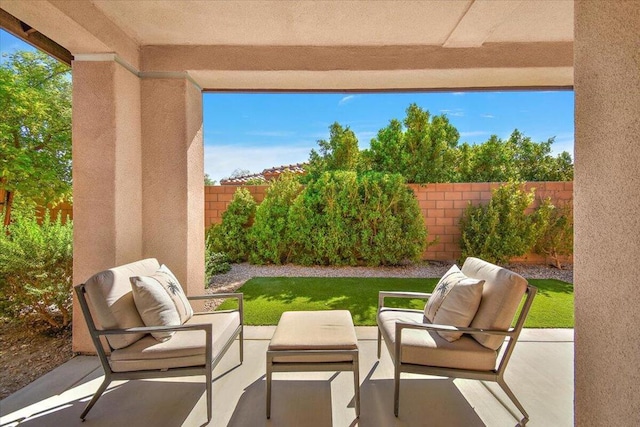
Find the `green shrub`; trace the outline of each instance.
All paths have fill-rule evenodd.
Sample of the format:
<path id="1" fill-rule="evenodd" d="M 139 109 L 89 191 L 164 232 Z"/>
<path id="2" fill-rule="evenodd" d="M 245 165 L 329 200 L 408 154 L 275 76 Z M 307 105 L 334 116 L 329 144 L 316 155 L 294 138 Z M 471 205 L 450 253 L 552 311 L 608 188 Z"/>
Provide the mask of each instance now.
<path id="1" fill-rule="evenodd" d="M 228 207 L 222 216 L 222 223 L 213 225 L 208 232 L 208 245 L 212 252 L 223 252 L 227 254 L 231 262 L 238 262 L 247 261 L 250 247 L 249 230 L 253 224 L 256 210 L 256 203 L 247 189 L 239 188 L 234 194 L 233 198 Z"/>
<path id="2" fill-rule="evenodd" d="M 395 265 L 407 260 L 415 261 L 419 259 L 426 248 L 427 230 L 416 198 L 412 190 L 407 187 L 404 178 L 398 174 L 367 173 L 360 177 L 358 186 L 360 199 L 362 203 L 358 220 L 359 244 L 359 256 L 367 265 Z"/>
<path id="3" fill-rule="evenodd" d="M 285 174 L 277 180 L 271 183 L 262 202 L 256 209 L 255 221 L 251 231 L 252 250 L 249 256 L 250 262 L 257 264 L 271 263 L 276 264 L 281 264 L 287 261 L 291 248 L 286 236 L 287 226 L 289 219 L 289 210 L 294 200 L 300 192 L 302 188 L 293 174 Z"/>
<path id="4" fill-rule="evenodd" d="M 14 211 L 12 224 L 0 232 L 0 293 L 3 314 L 16 318 L 31 314 L 44 321 L 54 328 L 64 327 L 70 323 L 72 315 L 71 309 L 72 301 L 71 295 L 73 262 L 73 228 L 71 220 L 62 225 L 60 214 L 55 221 L 48 221 L 49 211 L 45 212 L 43 222 L 40 226 L 33 214 L 28 215 L 23 212 Z"/>
<path id="5" fill-rule="evenodd" d="M 231 266 L 229 258 L 226 253 L 218 252 L 213 252 L 207 251 L 205 262 L 205 271 L 207 280 L 207 284 L 214 275 L 226 273 L 231 270 Z"/>
<path id="6" fill-rule="evenodd" d="M 425 248 L 427 232 L 414 194 L 405 184 L 402 176 L 377 173 L 369 173 L 362 175 L 349 171 L 324 172 L 317 180 L 310 183 L 296 199 L 291 207 L 287 234 L 291 250 L 290 260 L 305 265 L 315 264 L 324 265 L 394 265 L 409 260 L 417 260 Z"/>
<path id="7" fill-rule="evenodd" d="M 551 205 L 550 200 L 544 200 L 541 205 L 548 212 L 540 230 L 540 235 L 534 247 L 534 252 L 540 254 L 550 257 L 558 269 L 561 269 L 561 257 L 568 256 L 573 254 L 573 210 L 570 202 L 556 206 Z"/>
<path id="8" fill-rule="evenodd" d="M 470 256 L 478 257 L 493 263 L 506 263 L 513 257 L 522 256 L 530 252 L 538 237 L 543 226 L 540 222 L 542 216 L 538 213 L 525 213 L 527 209 L 534 199 L 535 191 L 525 192 L 519 183 L 514 182 L 503 185 L 494 190 L 490 202 L 485 206 L 477 206 L 469 205 L 465 211 L 460 222 L 461 232 L 461 261 Z"/>

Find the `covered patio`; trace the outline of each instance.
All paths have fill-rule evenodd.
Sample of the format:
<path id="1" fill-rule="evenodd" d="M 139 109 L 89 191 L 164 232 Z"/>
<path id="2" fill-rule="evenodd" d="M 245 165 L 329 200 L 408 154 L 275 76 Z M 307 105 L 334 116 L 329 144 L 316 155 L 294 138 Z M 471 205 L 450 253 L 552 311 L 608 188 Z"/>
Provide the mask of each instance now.
<path id="1" fill-rule="evenodd" d="M 531 420 L 547 420 L 545 405 L 553 405 L 558 378 L 575 379 L 572 398 L 562 398 L 563 412 L 572 408 L 576 425 L 640 425 L 640 352 L 635 338 L 640 320 L 635 294 L 639 275 L 640 195 L 640 72 L 640 5 L 634 1 L 486 1 L 482 0 L 370 2 L 244 1 L 215 2 L 71 0 L 2 0 L 2 26 L 63 58 L 72 59 L 73 105 L 74 284 L 82 283 L 95 272 L 146 257 L 154 257 L 171 266 L 191 296 L 204 293 L 203 167 L 202 91 L 258 90 L 289 91 L 375 91 L 521 89 L 575 89 L 575 267 L 575 340 L 562 355 L 573 360 L 554 371 L 551 359 L 537 362 L 541 372 L 534 372 L 527 358 L 548 353 L 543 343 L 520 344 L 511 371 L 513 387 L 531 387 L 538 375 L 553 374 L 531 392 L 516 390 L 531 409 Z M 203 409 L 201 385 L 173 381 L 168 388 L 127 383 L 107 395 L 92 415 L 94 423 L 106 422 L 98 414 L 127 417 L 133 412 L 149 417 L 178 416 L 177 423 L 199 425 Z M 2 415 L 40 404 L 33 413 L 48 409 L 32 422 L 36 425 L 51 419 L 56 426 L 74 419 L 100 373 L 92 370 L 92 359 L 79 358 L 41 387 L 37 383 L 3 402 Z M 266 340 L 249 340 L 250 362 L 215 381 L 215 412 L 229 425 L 262 424 L 261 378 Z M 492 399 L 475 399 L 485 389 L 457 392 L 449 382 L 438 381 L 443 390 L 419 387 L 420 405 L 406 405 L 407 426 L 434 416 L 428 393 L 447 394 L 454 416 L 466 417 L 459 424 L 503 425 Z M 393 425 L 392 411 L 385 411 L 389 390 L 383 386 L 389 364 L 383 360 L 371 374 L 374 343 L 362 340 L 366 361 L 363 365 L 362 424 Z M 355 425 L 339 386 L 330 394 L 326 383 L 301 380 L 301 390 L 314 390 L 300 406 L 322 425 Z M 77 306 L 74 315 L 74 351 L 85 353 L 94 351 Z M 274 386 L 274 418 L 292 415 L 277 397 L 298 389 Z M 558 422 L 572 423 L 569 415 Z M 557 425 L 553 420 L 539 425 Z"/>
<path id="2" fill-rule="evenodd" d="M 234 345 L 214 372 L 213 426 L 287 426 L 302 425 L 311 427 L 330 426 L 415 426 L 422 425 L 445 426 L 513 426 L 517 420 L 497 399 L 503 400 L 511 411 L 517 411 L 497 386 L 476 381 L 403 374 L 401 385 L 401 405 L 399 418 L 393 415 L 393 365 L 386 349 L 378 362 L 376 355 L 376 327 L 356 327 L 360 351 L 361 417 L 355 418 L 352 378 L 348 372 L 274 374 L 271 420 L 265 418 L 265 352 L 275 327 L 245 327 L 245 362 L 238 366 L 238 347 Z M 206 408 L 203 377 L 175 378 L 163 380 L 156 386 L 147 381 L 134 381 L 114 383 L 89 414 L 84 425 L 78 416 L 101 381 L 102 370 L 96 357 L 79 356 L 6 399 L 2 403 L 2 425 L 72 426 L 77 425 L 107 426 L 118 425 L 197 426 L 206 423 Z M 573 332 L 569 330 L 529 330 L 523 331 L 506 375 L 507 380 L 531 415 L 530 426 L 568 426 L 573 424 Z"/>

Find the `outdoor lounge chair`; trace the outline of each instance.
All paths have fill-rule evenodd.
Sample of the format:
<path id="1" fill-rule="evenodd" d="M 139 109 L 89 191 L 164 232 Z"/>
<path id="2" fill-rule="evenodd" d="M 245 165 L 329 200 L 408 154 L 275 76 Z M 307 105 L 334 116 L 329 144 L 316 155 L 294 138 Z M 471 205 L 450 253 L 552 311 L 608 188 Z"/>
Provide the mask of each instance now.
<path id="1" fill-rule="evenodd" d="M 104 372 L 104 380 L 80 416 L 84 420 L 87 414 L 112 381 L 204 375 L 206 380 L 207 414 L 208 422 L 212 417 L 212 371 L 238 336 L 241 364 L 243 360 L 243 295 L 239 293 L 228 293 L 184 298 L 175 276 L 167 276 L 168 269 L 161 267 L 156 259 L 151 258 L 103 271 L 93 276 L 85 283 L 75 287 L 79 302 Z M 237 298 L 239 309 L 201 313 L 187 313 L 193 316 L 179 325 L 146 327 L 143 321 L 149 312 L 140 310 L 140 297 L 132 293 L 134 280 L 144 280 L 168 302 L 172 292 L 178 303 L 169 302 L 176 308 L 183 301 L 182 311 L 191 309 L 186 299 L 193 300 Z M 146 279 L 157 277 L 160 272 L 173 280 L 168 280 L 169 290 L 158 288 L 160 282 Z M 156 311 L 157 307 L 151 307 L 151 312 Z"/>
<path id="2" fill-rule="evenodd" d="M 459 273 L 471 283 L 476 285 L 480 293 L 476 306 L 469 308 L 471 321 L 469 327 L 459 327 L 428 321 L 429 302 L 424 311 L 384 307 L 385 298 L 410 298 L 429 299 L 433 294 L 410 292 L 380 292 L 377 317 L 378 331 L 378 359 L 381 353 L 381 338 L 383 337 L 394 364 L 394 414 L 398 417 L 399 407 L 400 377 L 402 372 L 497 382 L 522 414 L 519 425 L 524 425 L 530 417 L 503 379 L 505 371 L 537 290 L 518 274 L 476 258 L 468 257 Z M 516 312 L 525 294 L 526 298 L 516 321 L 515 327 L 511 327 Z M 433 293 L 442 292 L 440 285 L 447 278 L 446 274 Z M 506 337 L 510 339 L 502 350 Z M 458 340 L 450 334 L 461 335 Z"/>

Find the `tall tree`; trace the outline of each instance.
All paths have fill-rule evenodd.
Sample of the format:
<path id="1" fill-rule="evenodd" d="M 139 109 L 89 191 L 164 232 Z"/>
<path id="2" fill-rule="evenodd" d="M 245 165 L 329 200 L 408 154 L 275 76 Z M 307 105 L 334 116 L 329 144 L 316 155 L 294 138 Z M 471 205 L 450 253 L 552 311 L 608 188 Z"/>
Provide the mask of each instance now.
<path id="1" fill-rule="evenodd" d="M 459 152 L 464 153 L 464 159 L 457 166 L 459 169 L 459 175 L 458 180 L 462 182 L 506 182 L 518 179 L 519 175 L 517 166 L 514 161 L 515 157 L 514 146 L 507 141 L 503 141 L 494 134 L 485 143 L 473 145 L 463 144 Z"/>
<path id="2" fill-rule="evenodd" d="M 458 182 L 505 182 L 513 180 L 528 181 L 569 181 L 573 179 L 573 165 L 571 157 L 568 152 L 563 152 L 556 157 L 551 156 L 551 146 L 554 142 L 553 138 L 540 142 L 536 142 L 515 129 L 507 140 L 503 140 L 493 135 L 484 143 L 474 145 L 462 144 L 458 152 L 458 159 L 456 163 L 458 172 Z"/>
<path id="3" fill-rule="evenodd" d="M 334 171 L 338 170 L 353 171 L 357 170 L 360 164 L 360 152 L 356 135 L 348 126 L 342 127 L 337 121 L 330 126 L 330 136 L 329 140 L 318 140 L 319 152 L 312 150 L 310 154 L 309 164 L 307 168 L 309 172 L 309 176 L 315 177 L 326 171 Z"/>
<path id="4" fill-rule="evenodd" d="M 204 175 L 204 185 L 207 186 L 212 186 L 216 184 L 216 180 L 211 179 L 210 175 L 206 173 Z"/>
<path id="5" fill-rule="evenodd" d="M 431 116 L 429 112 L 412 103 L 407 109 L 405 118 L 402 126 L 398 120 L 391 120 L 388 126 L 380 130 L 376 138 L 372 139 L 370 148 L 365 155 L 368 163 L 373 170 L 387 172 L 396 172 L 402 174 L 409 183 L 449 182 L 454 179 L 455 173 L 454 163 L 459 136 L 458 132 L 445 115 Z"/>
<path id="6" fill-rule="evenodd" d="M 0 67 L 0 160 L 0 193 L 4 193 L 5 224 L 9 222 L 13 202 L 46 204 L 60 199 L 71 194 L 71 80 L 69 67 L 40 52 L 19 51 L 7 56 Z"/>

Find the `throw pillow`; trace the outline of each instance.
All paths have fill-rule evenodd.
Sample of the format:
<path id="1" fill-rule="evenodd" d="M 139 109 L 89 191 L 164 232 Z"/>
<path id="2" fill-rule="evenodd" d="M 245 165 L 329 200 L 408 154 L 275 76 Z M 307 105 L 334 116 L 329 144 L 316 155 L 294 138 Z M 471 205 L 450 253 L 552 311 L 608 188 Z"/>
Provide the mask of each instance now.
<path id="1" fill-rule="evenodd" d="M 136 307 L 143 321 L 146 326 L 178 326 L 182 323 L 175 304 L 164 287 L 160 283 L 156 278 L 144 276 L 135 276 L 130 278 L 133 296 Z M 163 342 L 169 340 L 175 332 L 154 332 L 150 334 L 159 341 Z"/>
<path id="2" fill-rule="evenodd" d="M 193 316 L 194 312 L 177 278 L 169 269 L 166 265 L 162 264 L 154 276 L 160 275 L 164 275 L 165 279 L 160 281 L 160 282 L 170 295 L 176 306 L 180 315 L 181 323 L 183 324 Z"/>
<path id="3" fill-rule="evenodd" d="M 163 264 L 152 276 L 136 276 L 130 278 L 132 286 L 134 301 L 142 319 L 146 326 L 175 326 L 183 324 L 193 316 L 193 310 L 179 282 L 173 273 Z M 160 341 L 168 340 L 175 332 L 157 332 L 151 334 Z"/>
<path id="4" fill-rule="evenodd" d="M 439 282 L 430 298 L 425 306 L 424 313 L 426 318 L 433 323 L 461 327 L 468 327 L 476 314 L 482 297 L 483 280 L 467 278 L 455 264 L 447 272 Z M 462 336 L 462 332 L 438 332 L 438 334 L 448 341 L 453 342 Z"/>

